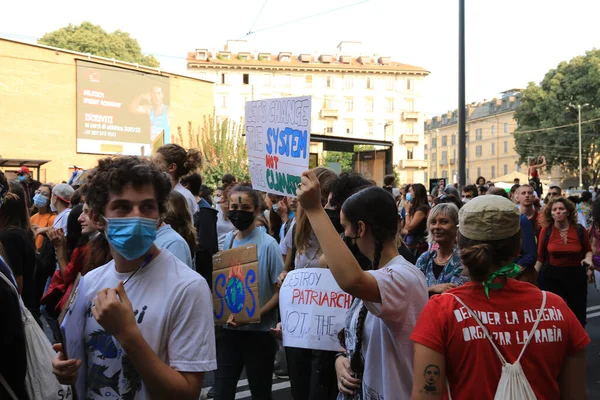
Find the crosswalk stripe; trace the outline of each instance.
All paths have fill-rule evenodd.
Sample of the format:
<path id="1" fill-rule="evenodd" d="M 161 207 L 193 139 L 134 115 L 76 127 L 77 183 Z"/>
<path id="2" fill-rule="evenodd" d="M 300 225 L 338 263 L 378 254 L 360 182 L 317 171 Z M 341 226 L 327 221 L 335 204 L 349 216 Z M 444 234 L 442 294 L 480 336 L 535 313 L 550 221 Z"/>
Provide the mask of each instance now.
<path id="1" fill-rule="evenodd" d="M 600 316 L 600 312 L 596 312 L 596 313 L 587 314 L 587 318 L 589 319 L 590 318 L 598 317 Z"/>
<path id="2" fill-rule="evenodd" d="M 290 384 L 288 380 L 287 382 L 283 382 L 276 384 L 272 385 L 272 392 L 289 388 Z M 251 398 L 251 394 L 250 390 L 247 390 L 242 392 L 236 393 L 235 399 L 244 399 Z"/>
<path id="3" fill-rule="evenodd" d="M 596 306 L 589 307 L 587 308 L 587 312 L 595 311 L 596 310 L 600 310 L 600 305 Z"/>

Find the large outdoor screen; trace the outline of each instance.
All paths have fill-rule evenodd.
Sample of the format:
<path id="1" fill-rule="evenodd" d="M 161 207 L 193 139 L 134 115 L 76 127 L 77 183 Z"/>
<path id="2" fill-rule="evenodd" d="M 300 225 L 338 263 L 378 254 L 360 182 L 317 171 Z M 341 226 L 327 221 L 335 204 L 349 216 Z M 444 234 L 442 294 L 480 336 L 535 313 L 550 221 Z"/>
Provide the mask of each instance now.
<path id="1" fill-rule="evenodd" d="M 77 61 L 77 153 L 106 154 L 151 155 L 154 150 L 163 144 L 170 143 L 169 109 L 170 99 L 169 77 L 82 61 Z"/>

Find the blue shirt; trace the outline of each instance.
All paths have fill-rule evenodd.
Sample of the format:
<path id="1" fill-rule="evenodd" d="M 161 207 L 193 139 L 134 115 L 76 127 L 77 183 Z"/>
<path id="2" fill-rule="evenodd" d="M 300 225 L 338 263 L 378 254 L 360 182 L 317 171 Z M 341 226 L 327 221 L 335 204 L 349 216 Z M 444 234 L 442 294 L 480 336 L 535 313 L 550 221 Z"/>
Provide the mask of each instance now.
<path id="1" fill-rule="evenodd" d="M 170 225 L 166 224 L 157 231 L 157 236 L 155 240 L 155 243 L 159 248 L 166 249 L 182 262 L 192 269 L 195 269 L 193 263 L 190 249 L 187 243 L 180 234 L 176 232 Z"/>
<path id="2" fill-rule="evenodd" d="M 428 288 L 435 285 L 445 283 L 452 283 L 460 286 L 469 281 L 469 277 L 462 275 L 463 269 L 464 269 L 460 255 L 460 251 L 456 245 L 453 247 L 453 252 L 450 258 L 437 278 L 434 276 L 433 266 L 434 260 L 438 252 L 433 249 L 422 254 L 417 260 L 416 267 L 424 273 L 427 285 Z"/>
<path id="3" fill-rule="evenodd" d="M 532 224 L 525 215 L 521 214 L 520 221 L 522 243 L 520 255 L 514 261 L 516 264 L 526 268 L 530 268 L 534 266 L 537 260 L 537 249 L 536 240 Z"/>
<path id="4" fill-rule="evenodd" d="M 226 250 L 251 244 L 256 244 L 257 248 L 258 266 L 258 295 L 261 308 L 275 295 L 276 291 L 274 287 L 277 282 L 277 278 L 284 268 L 283 260 L 277 243 L 275 239 L 261 230 L 255 228 L 248 236 L 241 240 L 234 240 L 231 247 L 232 232 L 228 233 L 223 246 L 223 250 Z M 244 325 L 238 328 L 231 328 L 236 330 L 257 331 L 268 331 L 276 326 L 277 322 L 277 306 L 264 315 L 261 315 L 261 323 Z"/>

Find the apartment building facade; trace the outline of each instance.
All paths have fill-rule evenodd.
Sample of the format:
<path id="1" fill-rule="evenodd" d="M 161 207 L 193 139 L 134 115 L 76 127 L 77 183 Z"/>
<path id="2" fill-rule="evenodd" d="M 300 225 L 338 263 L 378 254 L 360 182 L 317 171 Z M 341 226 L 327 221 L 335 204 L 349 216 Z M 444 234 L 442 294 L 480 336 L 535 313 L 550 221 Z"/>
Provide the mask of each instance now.
<path id="1" fill-rule="evenodd" d="M 424 157 L 423 114 L 419 111 L 421 82 L 430 73 L 422 68 L 394 62 L 388 57 L 378 57 L 365 54 L 359 42 L 340 42 L 336 51 L 329 54 L 294 54 L 288 50 L 275 54 L 253 51 L 247 41 L 229 41 L 223 50 L 198 49 L 187 56 L 187 73 L 195 77 L 215 83 L 215 114 L 217 119 L 226 119 L 239 123 L 243 120 L 246 101 L 270 98 L 312 95 L 311 134 L 345 138 L 385 141 L 393 144 L 393 165 L 403 182 L 423 181 L 427 164 Z M 322 163 L 323 143 L 312 142 L 311 153 L 318 153 Z"/>
<path id="2" fill-rule="evenodd" d="M 515 145 L 513 133 L 517 127 L 514 115 L 521 98 L 521 89 L 512 89 L 501 93 L 502 97 L 467 105 L 466 113 L 467 117 L 466 124 L 467 137 L 466 150 L 466 183 L 475 183 L 477 177 L 482 176 L 487 180 L 491 180 L 514 171 L 527 173 L 527 166 L 518 164 L 519 156 L 514 149 Z M 424 127 L 425 145 L 425 157 L 428 163 L 427 179 L 446 178 L 448 182 L 454 183 L 458 181 L 458 109 L 443 115 L 433 117 L 425 122 Z"/>

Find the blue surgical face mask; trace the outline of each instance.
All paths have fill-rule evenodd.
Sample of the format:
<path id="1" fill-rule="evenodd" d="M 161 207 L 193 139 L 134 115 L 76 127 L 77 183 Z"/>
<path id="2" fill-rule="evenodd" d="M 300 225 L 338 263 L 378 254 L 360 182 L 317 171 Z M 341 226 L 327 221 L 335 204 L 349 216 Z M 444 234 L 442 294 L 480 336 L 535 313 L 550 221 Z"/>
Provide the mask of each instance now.
<path id="1" fill-rule="evenodd" d="M 40 208 L 47 206 L 48 202 L 48 199 L 41 194 L 39 194 L 39 193 L 35 195 L 33 199 L 35 207 L 39 209 Z"/>
<path id="2" fill-rule="evenodd" d="M 25 182 L 27 178 L 25 175 L 19 175 L 18 177 L 18 181 L 21 182 Z"/>
<path id="3" fill-rule="evenodd" d="M 411 194 L 410 192 L 406 194 L 405 197 L 406 201 L 410 202 L 414 199 L 413 198 L 412 192 Z"/>
<path id="4" fill-rule="evenodd" d="M 104 218 L 107 224 L 106 233 L 107 238 L 112 247 L 122 256 L 129 261 L 134 260 L 141 257 L 150 249 L 156 238 L 157 232 L 157 220 L 139 217 L 128 217 L 126 218 Z"/>

